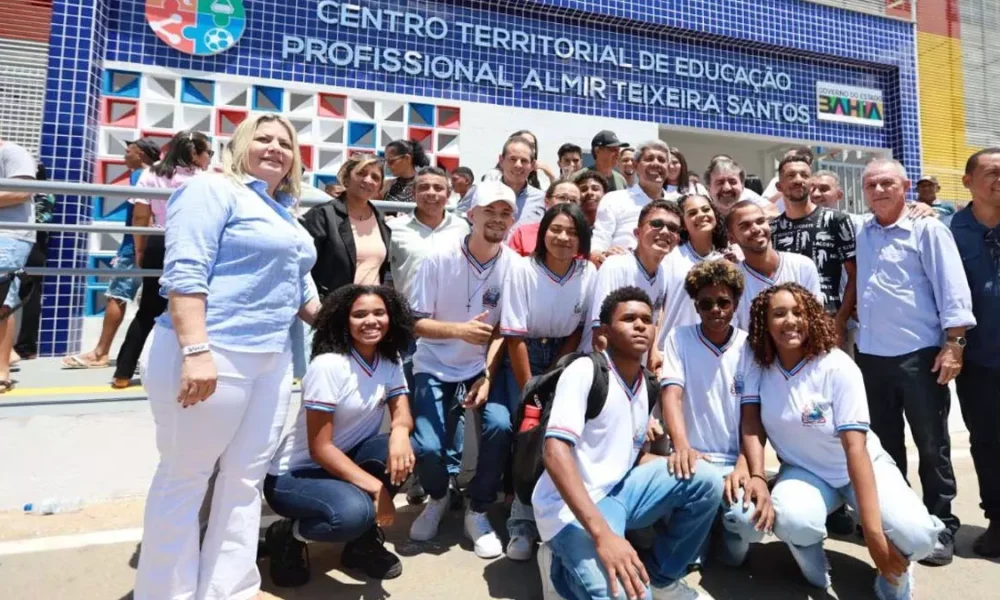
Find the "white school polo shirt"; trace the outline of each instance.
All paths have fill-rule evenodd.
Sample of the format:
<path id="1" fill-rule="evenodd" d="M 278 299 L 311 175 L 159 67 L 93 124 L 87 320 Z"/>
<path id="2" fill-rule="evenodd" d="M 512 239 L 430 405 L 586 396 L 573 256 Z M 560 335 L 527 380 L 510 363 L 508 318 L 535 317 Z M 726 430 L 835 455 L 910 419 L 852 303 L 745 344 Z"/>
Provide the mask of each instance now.
<path id="1" fill-rule="evenodd" d="M 648 398 L 644 378 L 640 375 L 634 385 L 627 384 L 617 372 L 610 360 L 609 392 L 603 409 L 593 420 L 585 420 L 587 399 L 593 380 L 593 363 L 587 356 L 576 360 L 565 369 L 557 384 L 545 437 L 563 440 L 572 446 L 581 478 L 588 494 L 595 504 L 604 498 L 616 484 L 622 480 L 635 463 L 644 441 L 648 419 Z M 531 501 L 539 533 L 543 543 L 551 540 L 568 524 L 577 520 L 563 499 L 548 473 L 544 472 L 535 487 Z"/>
<path id="2" fill-rule="evenodd" d="M 466 220 L 449 212 L 445 214 L 444 220 L 436 228 L 432 229 L 418 220 L 413 214 L 397 217 L 387 222 L 387 226 L 391 230 L 389 256 L 392 279 L 394 288 L 408 298 L 413 280 L 426 254 L 444 239 L 461 238 L 469 234 L 470 228 Z"/>
<path id="3" fill-rule="evenodd" d="M 742 390 L 742 381 L 738 376 L 742 356 L 746 350 L 746 331 L 733 328 L 727 342 L 719 347 L 705 337 L 700 324 L 677 327 L 667 337 L 663 353 L 663 365 L 661 369 L 661 387 L 678 386 L 683 389 L 682 407 L 689 444 L 710 462 L 722 465 L 735 465 L 740 452 L 740 394 Z"/>
<path id="4" fill-rule="evenodd" d="M 597 272 L 593 264 L 586 260 L 576 260 L 562 278 L 549 270 L 544 264 L 532 257 L 515 262 L 504 288 L 505 307 L 501 316 L 501 332 L 504 336 L 528 338 L 561 338 L 571 335 L 586 322 L 589 314 Z"/>
<path id="5" fill-rule="evenodd" d="M 663 265 L 666 287 L 666 293 L 663 319 L 656 344 L 661 350 L 668 334 L 678 327 L 700 323 L 700 319 L 693 301 L 684 288 L 687 275 L 694 266 L 704 261 L 717 260 L 724 258 L 722 254 L 714 250 L 704 257 L 699 256 L 689 242 L 679 246 L 664 259 Z"/>
<path id="6" fill-rule="evenodd" d="M 479 263 L 468 249 L 467 237 L 443 240 L 424 259 L 413 282 L 409 301 L 416 319 L 427 318 L 449 323 L 464 323 L 485 311 L 489 313 L 484 322 L 492 326 L 498 325 L 504 307 L 503 286 L 512 264 L 522 258 L 502 244 L 499 253 L 486 263 Z M 473 345 L 459 339 L 436 339 L 418 338 L 413 361 L 414 373 L 427 373 L 444 382 L 459 382 L 467 380 L 484 371 L 487 345 Z"/>
<path id="7" fill-rule="evenodd" d="M 623 255 L 616 255 L 608 257 L 597 272 L 594 294 L 589 317 L 590 327 L 586 327 L 580 349 L 589 352 L 592 338 L 592 329 L 600 325 L 600 310 L 602 302 L 614 291 L 625 286 L 635 286 L 646 292 L 653 303 L 654 320 L 664 304 L 666 296 L 666 281 L 663 264 L 658 265 L 655 273 L 650 276 L 633 252 Z"/>
<path id="8" fill-rule="evenodd" d="M 822 356 L 803 361 L 787 372 L 777 361 L 767 368 L 750 368 L 745 371 L 749 378 L 745 382 L 741 403 L 760 403 L 763 426 L 769 439 L 782 461 L 809 471 L 835 488 L 850 484 L 846 455 L 838 434 L 843 431 L 854 430 L 867 432 L 867 447 L 871 459 L 875 460 L 883 451 L 877 436 L 871 431 L 867 397 L 860 369 L 846 353 L 836 348 Z"/>
<path id="9" fill-rule="evenodd" d="M 769 288 L 779 284 L 792 282 L 797 283 L 814 294 L 822 306 L 823 300 L 818 271 L 815 265 L 810 258 L 797 254 L 779 251 L 779 266 L 772 277 L 768 277 L 758 272 L 743 262 L 739 264 L 744 276 L 745 285 L 744 292 L 737 308 L 735 325 L 744 330 L 749 331 L 750 309 L 754 299 L 762 292 Z"/>
<path id="10" fill-rule="evenodd" d="M 340 450 L 348 452 L 362 442 L 378 433 L 384 418 L 386 404 L 390 399 L 409 393 L 400 361 L 389 361 L 377 354 L 372 364 L 367 363 L 363 357 L 352 349 L 349 355 L 329 353 L 319 355 L 312 360 L 302 381 L 302 405 L 295 421 L 280 444 L 270 469 L 271 475 L 279 475 L 292 470 L 317 466 L 310 456 L 306 422 L 307 411 L 311 410 L 334 413 L 333 444 Z"/>

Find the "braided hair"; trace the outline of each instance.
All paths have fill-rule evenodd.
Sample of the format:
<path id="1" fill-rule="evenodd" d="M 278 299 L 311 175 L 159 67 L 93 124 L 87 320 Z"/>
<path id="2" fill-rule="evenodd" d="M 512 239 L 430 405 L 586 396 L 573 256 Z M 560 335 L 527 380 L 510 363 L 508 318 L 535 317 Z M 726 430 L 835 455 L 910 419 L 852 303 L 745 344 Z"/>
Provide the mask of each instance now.
<path id="1" fill-rule="evenodd" d="M 751 303 L 748 341 L 756 362 L 763 367 L 769 367 L 776 359 L 776 347 L 768 326 L 768 316 L 771 299 L 778 293 L 784 291 L 790 293 L 795 299 L 798 306 L 802 309 L 807 326 L 804 359 L 810 359 L 822 355 L 837 347 L 837 337 L 833 320 L 826 312 L 823 306 L 813 294 L 797 283 L 783 283 L 761 292 Z"/>

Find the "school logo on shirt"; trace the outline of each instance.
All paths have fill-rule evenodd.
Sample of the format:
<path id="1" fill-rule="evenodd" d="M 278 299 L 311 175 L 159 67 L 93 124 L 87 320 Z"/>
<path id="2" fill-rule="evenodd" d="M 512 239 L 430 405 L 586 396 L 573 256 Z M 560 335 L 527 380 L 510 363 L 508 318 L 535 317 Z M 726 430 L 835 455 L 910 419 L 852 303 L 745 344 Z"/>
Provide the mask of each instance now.
<path id="1" fill-rule="evenodd" d="M 803 425 L 809 426 L 824 425 L 827 421 L 826 415 L 830 409 L 830 404 L 824 404 L 810 403 L 802 412 L 801 417 Z"/>
<path id="2" fill-rule="evenodd" d="M 497 307 L 501 297 L 501 292 L 499 286 L 491 286 L 485 290 L 482 297 L 482 303 L 484 307 L 488 306 L 493 308 Z"/>
<path id="3" fill-rule="evenodd" d="M 745 388 L 744 375 L 738 372 L 735 376 L 730 390 L 732 395 L 738 396 L 744 394 Z"/>
<path id="4" fill-rule="evenodd" d="M 577 300 L 579 301 L 574 305 L 574 314 L 578 314 L 577 315 L 581 314 L 583 309 L 582 305 L 582 301 Z"/>
<path id="5" fill-rule="evenodd" d="M 654 309 L 658 308 L 662 308 L 665 304 L 665 295 L 666 294 L 662 293 L 657 296 L 653 305 Z"/>

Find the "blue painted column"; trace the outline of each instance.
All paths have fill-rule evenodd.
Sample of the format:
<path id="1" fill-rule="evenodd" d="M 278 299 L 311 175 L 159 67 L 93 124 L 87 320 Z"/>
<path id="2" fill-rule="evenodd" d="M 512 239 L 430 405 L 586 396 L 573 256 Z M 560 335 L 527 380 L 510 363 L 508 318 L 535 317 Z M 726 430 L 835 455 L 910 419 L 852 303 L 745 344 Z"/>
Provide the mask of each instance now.
<path id="1" fill-rule="evenodd" d="M 91 183 L 94 177 L 97 148 L 101 80 L 112 0 L 54 0 L 53 6 L 46 92 L 41 145 L 41 159 L 47 165 L 52 180 Z M 39 352 L 43 357 L 80 351 L 83 323 L 85 277 L 46 277 L 43 289 Z M 87 235 L 52 233 L 48 256 L 50 267 L 79 268 L 87 266 L 89 240 Z M 55 222 L 73 224 L 90 222 L 92 199 L 88 197 L 59 196 L 56 203 Z"/>

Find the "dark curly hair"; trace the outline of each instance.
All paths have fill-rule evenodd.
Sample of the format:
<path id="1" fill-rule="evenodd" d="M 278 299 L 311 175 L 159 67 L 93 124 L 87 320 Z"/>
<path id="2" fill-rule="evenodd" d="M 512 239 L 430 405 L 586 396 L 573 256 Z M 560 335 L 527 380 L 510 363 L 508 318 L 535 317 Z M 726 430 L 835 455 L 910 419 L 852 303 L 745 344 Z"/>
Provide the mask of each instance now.
<path id="1" fill-rule="evenodd" d="M 351 311 L 356 300 L 363 295 L 376 295 L 384 301 L 389 319 L 389 329 L 376 348 L 378 354 L 389 360 L 396 361 L 400 359 L 400 355 L 407 350 L 411 342 L 414 318 L 408 303 L 402 295 L 389 286 L 352 285 L 340 287 L 326 297 L 316 318 L 314 326 L 315 332 L 313 341 L 311 359 L 326 353 L 348 355 L 354 344 L 350 335 L 349 320 Z"/>
<path id="2" fill-rule="evenodd" d="M 690 235 L 684 224 L 684 215 L 688 201 L 695 198 L 701 198 L 707 201 L 713 213 L 716 223 L 711 236 L 712 244 L 713 248 L 719 251 L 724 251 L 729 248 L 728 233 L 726 229 L 725 221 L 721 216 L 714 202 L 708 197 L 704 195 L 696 193 L 687 193 L 678 198 L 677 203 L 682 213 L 680 237 L 681 243 L 686 243 L 690 241 Z"/>
<path id="3" fill-rule="evenodd" d="M 617 289 L 610 293 L 604 300 L 601 305 L 599 313 L 599 322 L 605 325 L 610 324 L 614 311 L 619 304 L 635 301 L 644 303 L 652 308 L 652 302 L 646 292 L 635 286 L 626 286 Z"/>
<path id="4" fill-rule="evenodd" d="M 750 311 L 750 320 L 748 340 L 756 362 L 766 368 L 776 360 L 776 347 L 768 329 L 768 309 L 772 297 L 779 292 L 786 291 L 792 294 L 799 306 L 803 309 L 807 328 L 804 359 L 810 359 L 824 354 L 837 347 L 837 338 L 833 321 L 817 298 L 809 291 L 797 283 L 784 283 L 765 290 L 754 299 Z"/>
<path id="5" fill-rule="evenodd" d="M 728 287 L 733 295 L 734 304 L 738 304 L 745 287 L 744 277 L 740 269 L 727 260 L 706 260 L 692 267 L 685 278 L 684 289 L 692 299 L 696 299 L 700 290 L 708 286 L 717 285 Z"/>

